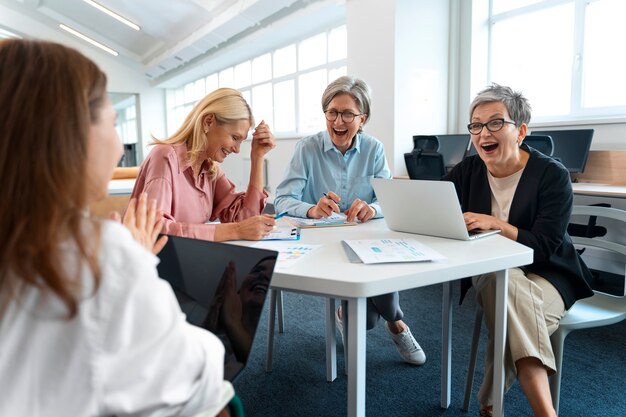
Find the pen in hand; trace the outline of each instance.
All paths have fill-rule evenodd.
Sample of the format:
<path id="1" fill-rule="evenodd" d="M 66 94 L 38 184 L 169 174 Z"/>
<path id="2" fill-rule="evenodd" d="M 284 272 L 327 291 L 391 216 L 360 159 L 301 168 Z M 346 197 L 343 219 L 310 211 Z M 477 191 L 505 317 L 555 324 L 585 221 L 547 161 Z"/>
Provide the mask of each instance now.
<path id="1" fill-rule="evenodd" d="M 288 212 L 284 211 L 286 212 L 283 212 L 275 216 L 274 219 L 277 220 L 286 215 L 288 215 Z"/>
<path id="2" fill-rule="evenodd" d="M 340 213 L 339 202 L 341 198 L 332 192 L 323 192 L 323 198 L 325 198 L 329 200 L 333 203 L 332 205 L 328 205 L 326 209 L 323 209 L 324 213 L 323 212 L 323 217 L 332 217 L 334 212 Z M 337 200 L 336 201 L 333 197 L 333 196 L 337 198 Z M 330 213 L 325 211 L 330 210 Z"/>
<path id="3" fill-rule="evenodd" d="M 336 204 L 337 204 L 337 201 L 336 201 L 332 198 L 325 192 L 324 191 L 323 196 L 329 199 Z"/>

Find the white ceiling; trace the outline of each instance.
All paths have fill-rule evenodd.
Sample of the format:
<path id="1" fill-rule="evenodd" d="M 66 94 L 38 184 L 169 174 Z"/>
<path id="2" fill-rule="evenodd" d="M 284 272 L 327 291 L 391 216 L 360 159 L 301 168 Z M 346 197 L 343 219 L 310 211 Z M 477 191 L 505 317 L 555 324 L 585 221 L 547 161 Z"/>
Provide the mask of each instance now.
<path id="1" fill-rule="evenodd" d="M 180 73 L 182 69 L 226 46 L 272 24 L 284 17 L 299 13 L 304 9 L 316 9 L 312 3 L 328 3 L 328 0 L 95 0 L 101 4 L 142 27 L 140 31 L 136 31 L 86 3 L 82 0 L 0 0 L 4 4 L 60 32 L 59 24 L 63 23 L 119 52 L 120 56 L 141 64 L 147 77 L 155 84 L 169 77 L 171 72 Z M 331 1 L 336 8 L 341 1 Z M 337 17 L 328 14 L 329 19 Z"/>

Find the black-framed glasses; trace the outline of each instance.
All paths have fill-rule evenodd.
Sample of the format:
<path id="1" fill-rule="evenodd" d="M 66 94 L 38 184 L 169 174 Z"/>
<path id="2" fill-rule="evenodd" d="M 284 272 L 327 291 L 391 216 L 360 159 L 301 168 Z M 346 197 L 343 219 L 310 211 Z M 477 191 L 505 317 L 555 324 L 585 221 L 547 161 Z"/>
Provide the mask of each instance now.
<path id="1" fill-rule="evenodd" d="M 333 110 L 328 110 L 324 112 L 326 120 L 333 122 L 336 120 L 339 115 L 341 115 L 341 120 L 345 123 L 349 123 L 353 122 L 356 116 L 359 116 L 365 114 L 363 113 L 359 114 L 355 114 L 349 111 L 337 112 L 339 111 Z"/>
<path id="2" fill-rule="evenodd" d="M 509 123 L 515 125 L 517 124 L 513 121 L 510 121 L 503 118 L 498 118 L 489 121 L 485 123 L 475 122 L 468 124 L 467 127 L 468 131 L 472 134 L 477 135 L 481 133 L 483 129 L 483 127 L 487 127 L 488 131 L 492 132 L 496 132 L 502 129 L 505 123 Z"/>

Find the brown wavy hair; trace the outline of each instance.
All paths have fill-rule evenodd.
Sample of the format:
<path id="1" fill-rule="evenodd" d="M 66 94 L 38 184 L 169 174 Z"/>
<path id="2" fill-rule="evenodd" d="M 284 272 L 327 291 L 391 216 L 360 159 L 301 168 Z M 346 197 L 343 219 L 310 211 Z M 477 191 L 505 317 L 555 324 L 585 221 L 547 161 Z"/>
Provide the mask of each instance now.
<path id="1" fill-rule="evenodd" d="M 87 151 L 90 125 L 98 120 L 100 111 L 106 99 L 106 76 L 94 63 L 75 50 L 55 43 L 33 40 L 8 39 L 0 41 L 0 199 L 0 235 L 3 241 L 0 247 L 0 314 L 11 301 L 19 298 L 28 287 L 37 287 L 45 293 L 52 293 L 61 299 L 68 309 L 68 316 L 73 317 L 77 312 L 82 290 L 80 271 L 85 262 L 95 277 L 94 288 L 98 288 L 100 277 L 98 251 L 100 243 L 98 223 L 87 215 Z M 77 249 L 77 257 L 66 257 L 68 241 Z M 76 265 L 64 265 L 64 259 L 75 259 Z"/>

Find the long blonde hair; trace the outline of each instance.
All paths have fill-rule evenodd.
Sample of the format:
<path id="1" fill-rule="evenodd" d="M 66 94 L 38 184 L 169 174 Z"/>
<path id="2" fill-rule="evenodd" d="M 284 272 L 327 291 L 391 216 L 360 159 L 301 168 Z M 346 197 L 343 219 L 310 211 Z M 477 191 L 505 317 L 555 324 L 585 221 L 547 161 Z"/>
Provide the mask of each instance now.
<path id="1" fill-rule="evenodd" d="M 187 116 L 179 129 L 170 137 L 164 140 L 153 139 L 155 144 L 185 144 L 187 148 L 187 157 L 192 168 L 201 165 L 205 157 L 205 153 L 208 144 L 207 137 L 203 129 L 203 121 L 208 115 L 213 114 L 217 123 L 222 124 L 234 123 L 240 120 L 248 120 L 251 127 L 255 125 L 251 109 L 239 91 L 231 88 L 219 88 L 206 96 L 196 104 Z M 217 165 L 211 160 L 210 176 L 214 177 L 217 171 Z"/>
<path id="2" fill-rule="evenodd" d="M 0 237 L 0 315 L 12 299 L 19 299 L 27 287 L 37 287 L 58 296 L 66 306 L 70 317 L 76 314 L 81 295 L 80 269 L 63 264 L 65 250 L 62 246 L 68 239 L 75 243 L 79 255 L 76 261 L 79 267 L 84 261 L 95 277 L 94 289 L 98 287 L 100 276 L 98 257 L 99 229 L 95 220 L 87 233 L 85 226 L 91 223 L 85 216 L 88 189 L 87 176 L 87 155 L 90 126 L 97 121 L 106 98 L 106 76 L 94 63 L 75 50 L 51 42 L 15 39 L 0 40 L 0 202 Z M 69 276 L 69 271 L 77 271 L 75 276 Z"/>

